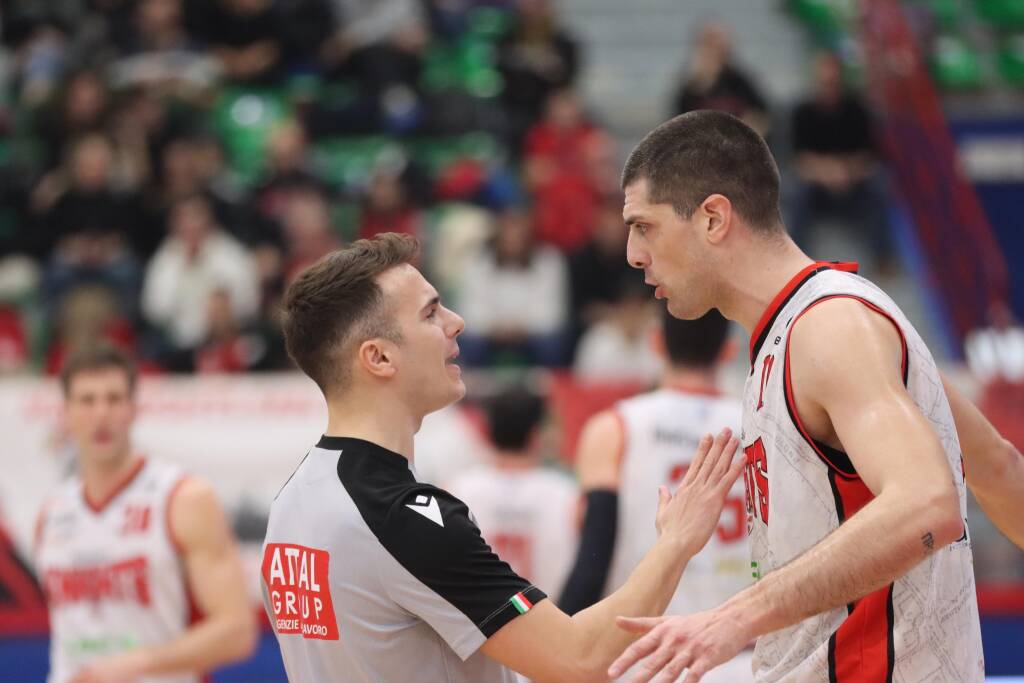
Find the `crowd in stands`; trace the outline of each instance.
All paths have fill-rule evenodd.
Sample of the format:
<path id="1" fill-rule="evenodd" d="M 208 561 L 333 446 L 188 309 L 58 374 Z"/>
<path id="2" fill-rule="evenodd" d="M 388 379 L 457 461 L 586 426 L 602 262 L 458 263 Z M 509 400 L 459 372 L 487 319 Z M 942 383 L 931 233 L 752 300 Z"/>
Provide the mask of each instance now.
<path id="1" fill-rule="evenodd" d="M 0 370 L 57 369 L 70 348 L 99 335 L 131 351 L 150 372 L 235 372 L 289 368 L 277 320 L 280 295 L 302 269 L 351 240 L 390 231 L 414 234 L 423 242 L 422 266 L 469 324 L 462 341 L 463 360 L 473 366 L 532 364 L 572 368 L 592 378 L 654 377 L 659 367 L 647 341 L 656 313 L 639 274 L 626 265 L 617 172 L 622 152 L 583 103 L 577 83 L 583 55 L 549 0 L 85 0 L 76 3 L 14 0 L 3 7 L 0 99 Z M 834 58 L 820 58 L 813 94 L 794 114 L 797 171 L 788 206 L 801 240 L 819 212 L 836 211 L 874 228 L 869 240 L 880 250 L 886 248 L 884 224 L 864 211 L 879 197 L 868 113 L 844 88 Z M 703 27 L 666 115 L 701 108 L 725 108 L 771 138 L 774 115 L 753 79 L 734 63 L 728 27 L 714 21 Z"/>

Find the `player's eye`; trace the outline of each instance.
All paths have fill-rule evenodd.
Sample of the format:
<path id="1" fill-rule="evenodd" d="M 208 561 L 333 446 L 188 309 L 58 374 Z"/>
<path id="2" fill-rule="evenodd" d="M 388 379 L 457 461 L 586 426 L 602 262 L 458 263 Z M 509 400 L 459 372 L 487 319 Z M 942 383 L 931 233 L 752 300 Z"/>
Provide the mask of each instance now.
<path id="1" fill-rule="evenodd" d="M 427 315 L 427 320 L 432 319 L 437 316 L 436 315 L 437 311 L 437 306 L 431 306 Z"/>

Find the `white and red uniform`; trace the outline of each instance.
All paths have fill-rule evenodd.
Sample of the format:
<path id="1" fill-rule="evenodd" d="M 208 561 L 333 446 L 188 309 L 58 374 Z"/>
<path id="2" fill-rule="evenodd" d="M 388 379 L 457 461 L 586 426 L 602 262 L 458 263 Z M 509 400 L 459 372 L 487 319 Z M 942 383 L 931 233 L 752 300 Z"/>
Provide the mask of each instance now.
<path id="1" fill-rule="evenodd" d="M 965 521 L 964 538 L 934 553 L 890 585 L 846 606 L 837 608 L 760 638 L 754 653 L 755 678 L 758 682 L 869 683 L 973 683 L 985 680 L 970 540 L 966 527 L 965 485 L 957 433 L 938 370 L 924 342 L 893 301 L 876 286 L 854 274 L 854 265 L 816 263 L 798 273 L 767 308 L 751 339 L 751 373 L 745 388 L 742 444 L 747 457 L 745 480 L 750 517 L 752 558 L 761 577 L 783 566 L 829 535 L 873 498 L 845 453 L 814 441 L 803 426 L 794 404 L 790 360 L 790 332 L 803 313 L 824 301 L 840 297 L 854 299 L 890 320 L 900 333 L 903 347 L 903 380 L 911 397 L 934 429 L 943 446 Z"/>
<path id="2" fill-rule="evenodd" d="M 657 487 L 666 484 L 672 491 L 679 485 L 702 437 L 707 433 L 717 434 L 726 426 L 738 433 L 742 412 L 740 401 L 707 391 L 667 387 L 617 403 L 615 413 L 621 419 L 624 441 L 621 461 L 615 546 L 605 591 L 606 596 L 621 587 L 657 539 L 655 520 L 658 504 Z M 716 607 L 751 584 L 751 576 L 743 482 L 738 480 L 729 494 L 716 531 L 702 551 L 691 558 L 665 614 L 691 614 Z M 749 651 L 704 676 L 706 683 L 741 683 L 751 680 Z M 631 680 L 628 673 L 620 680 Z"/>
<path id="3" fill-rule="evenodd" d="M 49 683 L 62 683 L 72 678 L 81 668 L 97 659 L 139 647 L 164 643 L 182 634 L 194 618 L 181 559 L 169 527 L 168 506 L 177 486 L 187 477 L 172 465 L 142 460 L 124 481 L 104 502 L 87 501 L 80 479 L 69 480 L 47 504 L 40 519 L 37 542 L 37 566 L 49 608 L 51 647 Z M 138 683 L 197 683 L 202 677 L 191 673 L 141 678 Z"/>
<path id="4" fill-rule="evenodd" d="M 510 565 L 515 572 L 546 592 L 556 594 L 561 591 L 576 554 L 578 541 L 579 490 L 569 476 L 541 466 L 521 470 L 505 469 L 487 465 L 477 467 L 453 480 L 449 488 L 451 493 L 466 503 L 487 542 L 496 554 Z"/>

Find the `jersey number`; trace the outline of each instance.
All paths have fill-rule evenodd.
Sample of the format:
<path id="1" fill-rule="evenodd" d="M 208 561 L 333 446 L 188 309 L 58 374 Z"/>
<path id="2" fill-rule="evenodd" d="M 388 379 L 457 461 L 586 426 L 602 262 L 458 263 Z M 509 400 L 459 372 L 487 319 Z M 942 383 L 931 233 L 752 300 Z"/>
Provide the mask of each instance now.
<path id="1" fill-rule="evenodd" d="M 768 524 L 769 510 L 768 468 L 766 453 L 762 439 L 758 438 L 754 443 L 744 449 L 746 464 L 744 471 L 744 477 L 746 492 L 746 506 L 751 515 L 760 519 L 764 524 Z"/>

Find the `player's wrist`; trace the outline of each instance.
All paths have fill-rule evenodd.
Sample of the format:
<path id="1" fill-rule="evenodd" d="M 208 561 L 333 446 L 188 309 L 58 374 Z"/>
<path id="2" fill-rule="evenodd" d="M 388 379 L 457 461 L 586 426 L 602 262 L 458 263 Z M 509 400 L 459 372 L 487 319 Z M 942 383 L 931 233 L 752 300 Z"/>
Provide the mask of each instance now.
<path id="1" fill-rule="evenodd" d="M 770 625 L 770 612 L 764 599 L 757 599 L 755 585 L 735 595 L 716 609 L 724 619 L 733 623 L 736 628 L 737 636 L 747 642 L 752 642 L 760 636 L 774 630 Z"/>

